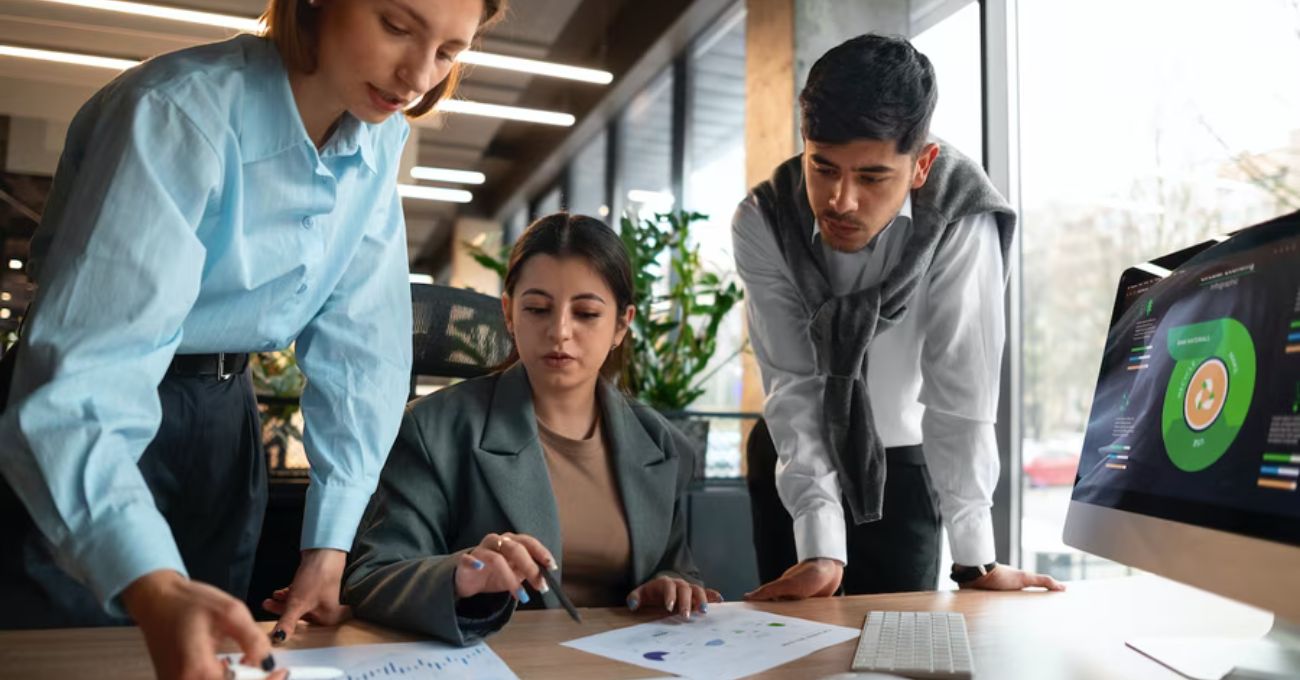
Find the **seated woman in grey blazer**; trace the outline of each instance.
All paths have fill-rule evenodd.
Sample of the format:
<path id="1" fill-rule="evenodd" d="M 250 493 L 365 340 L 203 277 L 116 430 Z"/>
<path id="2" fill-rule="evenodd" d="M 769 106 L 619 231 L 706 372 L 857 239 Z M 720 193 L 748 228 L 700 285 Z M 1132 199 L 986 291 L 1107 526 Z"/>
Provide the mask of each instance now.
<path id="1" fill-rule="evenodd" d="M 685 492 L 693 466 L 691 445 L 656 412 L 621 393 L 615 385 L 623 366 L 626 333 L 634 314 L 632 273 L 626 250 L 616 234 L 596 218 L 560 213 L 542 218 L 527 228 L 510 255 L 502 303 L 517 352 L 504 371 L 458 384 L 411 403 L 358 534 L 345 574 L 344 599 L 361 618 L 434 636 L 456 644 L 467 644 L 504 626 L 518 603 L 558 608 L 559 602 L 546 586 L 539 569 L 553 570 L 576 606 L 654 606 L 687 616 L 722 598 L 701 586 L 687 545 L 683 514 Z"/>

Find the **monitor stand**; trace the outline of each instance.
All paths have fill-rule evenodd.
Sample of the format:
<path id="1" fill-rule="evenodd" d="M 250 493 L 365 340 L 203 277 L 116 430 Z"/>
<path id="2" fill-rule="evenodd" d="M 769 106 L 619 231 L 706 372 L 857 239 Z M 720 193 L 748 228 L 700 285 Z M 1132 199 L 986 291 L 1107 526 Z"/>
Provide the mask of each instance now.
<path id="1" fill-rule="evenodd" d="M 1276 619 L 1274 625 L 1264 637 L 1256 639 L 1208 638 L 1143 638 L 1127 641 L 1126 645 L 1185 677 L 1197 680 L 1247 679 L 1258 680 L 1282 680 L 1300 678 L 1300 626 Z"/>

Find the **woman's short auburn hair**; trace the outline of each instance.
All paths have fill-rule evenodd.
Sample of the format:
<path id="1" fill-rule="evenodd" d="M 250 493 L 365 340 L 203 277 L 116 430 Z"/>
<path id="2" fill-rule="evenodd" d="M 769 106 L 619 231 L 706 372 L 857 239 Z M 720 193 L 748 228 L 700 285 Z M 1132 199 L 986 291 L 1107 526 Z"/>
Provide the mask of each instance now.
<path id="1" fill-rule="evenodd" d="M 305 73 L 313 73 L 317 66 L 316 39 L 319 8 L 309 4 L 308 0 L 269 0 L 268 5 L 261 18 L 264 27 L 262 34 L 273 42 L 286 66 Z M 460 81 L 463 66 L 460 62 L 456 62 L 445 79 L 422 97 L 418 103 L 405 111 L 407 118 L 417 118 L 429 112 L 442 100 L 453 95 Z M 483 0 L 483 10 L 476 38 L 498 21 L 506 10 L 507 0 Z"/>

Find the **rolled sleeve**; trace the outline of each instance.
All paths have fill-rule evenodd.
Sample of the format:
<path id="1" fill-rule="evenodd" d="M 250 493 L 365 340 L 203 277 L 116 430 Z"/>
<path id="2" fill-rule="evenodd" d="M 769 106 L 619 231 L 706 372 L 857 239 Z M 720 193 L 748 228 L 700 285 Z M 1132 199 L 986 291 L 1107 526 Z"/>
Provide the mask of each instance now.
<path id="1" fill-rule="evenodd" d="M 919 398 L 926 408 L 922 423 L 925 456 L 937 491 L 954 561 L 965 566 L 983 564 L 995 560 L 991 507 L 1000 467 L 994 427 L 999 393 L 1001 363 L 1004 340 L 1003 267 L 996 222 L 991 213 L 965 218 L 952 226 L 954 233 L 931 267 L 922 366 L 923 387 Z"/>
<path id="2" fill-rule="evenodd" d="M 822 557 L 847 563 L 844 519 L 839 482 L 822 435 L 824 377 L 817 375 L 808 325 L 808 316 L 794 283 L 780 267 L 783 259 L 770 229 L 752 196 L 740 204 L 733 220 L 733 240 L 738 273 L 745 285 L 747 318 L 751 345 L 758 363 L 766 396 L 763 411 L 777 454 L 776 483 L 779 496 L 792 517 L 798 560 Z"/>
<path id="3" fill-rule="evenodd" d="M 397 435 L 409 386 L 412 356 L 412 315 L 404 219 L 395 184 L 390 176 L 382 189 L 389 195 L 376 227 L 364 234 L 348 267 L 319 313 L 310 321 L 297 340 L 298 357 L 308 381 L 301 400 L 305 423 L 304 442 L 311 468 L 301 548 L 349 549 L 386 457 Z"/>
<path id="4" fill-rule="evenodd" d="M 164 568 L 186 573 L 168 525 L 156 507 L 137 465 L 162 420 L 157 388 L 182 338 L 181 327 L 198 294 L 206 253 L 195 232 L 221 184 L 221 161 L 215 149 L 181 107 L 162 95 L 110 90 L 73 124 L 42 227 L 59 245 L 40 265 L 40 291 L 19 352 L 9 407 L 0 423 L 0 469 L 53 547 L 60 566 L 87 585 L 110 613 L 123 614 L 116 596 L 141 575 Z"/>

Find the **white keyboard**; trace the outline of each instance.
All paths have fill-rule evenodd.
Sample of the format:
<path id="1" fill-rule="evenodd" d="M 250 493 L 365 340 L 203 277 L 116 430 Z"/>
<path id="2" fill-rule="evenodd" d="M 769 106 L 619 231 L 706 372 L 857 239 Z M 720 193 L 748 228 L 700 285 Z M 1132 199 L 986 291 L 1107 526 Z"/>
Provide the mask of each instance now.
<path id="1" fill-rule="evenodd" d="M 867 615 L 851 667 L 853 671 L 891 673 L 912 678 L 969 680 L 973 673 L 972 657 L 963 614 L 951 612 L 924 612 L 871 611 Z"/>

